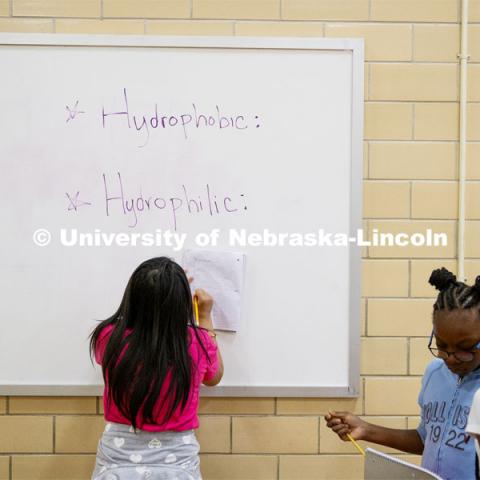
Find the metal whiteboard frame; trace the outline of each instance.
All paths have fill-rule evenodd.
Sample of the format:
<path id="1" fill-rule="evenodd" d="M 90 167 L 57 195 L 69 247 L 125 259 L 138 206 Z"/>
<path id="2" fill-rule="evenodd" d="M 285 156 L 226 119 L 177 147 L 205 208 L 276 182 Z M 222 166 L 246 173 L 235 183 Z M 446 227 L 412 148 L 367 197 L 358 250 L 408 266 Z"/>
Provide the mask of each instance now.
<path id="1" fill-rule="evenodd" d="M 25 46 L 108 47 L 181 48 L 297 50 L 316 50 L 349 51 L 352 55 L 351 151 L 350 170 L 350 206 L 349 237 L 356 237 L 358 230 L 362 229 L 363 129 L 364 66 L 364 39 L 313 38 L 217 37 L 199 37 L 107 35 L 19 34 L 8 34 L 0 34 L 0 46 Z M 348 387 L 330 386 L 275 386 L 261 387 L 225 386 L 219 385 L 214 388 L 202 387 L 201 395 L 212 397 L 359 397 L 360 377 L 360 347 L 361 249 L 352 242 L 348 248 L 349 258 L 349 340 L 348 379 L 349 383 Z M 0 395 L 51 396 L 102 396 L 103 385 L 0 385 Z"/>

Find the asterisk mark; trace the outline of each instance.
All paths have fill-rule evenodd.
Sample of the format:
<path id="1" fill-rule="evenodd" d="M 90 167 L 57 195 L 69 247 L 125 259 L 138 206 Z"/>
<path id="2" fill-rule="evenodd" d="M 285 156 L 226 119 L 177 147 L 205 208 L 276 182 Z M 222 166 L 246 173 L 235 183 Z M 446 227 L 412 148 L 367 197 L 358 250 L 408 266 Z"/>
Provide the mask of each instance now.
<path id="1" fill-rule="evenodd" d="M 67 105 L 66 108 L 66 109 L 68 113 L 68 117 L 66 121 L 67 124 L 70 120 L 71 120 L 75 119 L 77 115 L 86 113 L 83 111 L 78 110 L 78 105 L 79 101 L 77 100 L 75 104 L 72 108 Z"/>
<path id="2" fill-rule="evenodd" d="M 75 196 L 72 197 L 69 193 L 65 193 L 69 201 L 68 211 L 74 210 L 77 211 L 79 207 L 86 205 L 91 205 L 91 203 L 89 202 L 85 202 L 79 199 L 79 191 L 77 191 L 75 195 Z"/>

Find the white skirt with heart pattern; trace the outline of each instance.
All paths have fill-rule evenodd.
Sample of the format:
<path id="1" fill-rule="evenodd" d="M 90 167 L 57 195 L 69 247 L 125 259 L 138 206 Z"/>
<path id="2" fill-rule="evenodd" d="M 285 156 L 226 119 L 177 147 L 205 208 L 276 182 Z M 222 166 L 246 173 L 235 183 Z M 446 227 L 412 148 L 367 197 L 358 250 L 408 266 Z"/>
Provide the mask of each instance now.
<path id="1" fill-rule="evenodd" d="M 131 426 L 111 422 L 106 424 L 105 430 L 98 444 L 95 469 L 92 475 L 92 480 L 201 480 L 199 456 L 199 445 L 193 430 L 178 432 L 173 431 L 159 432 L 150 432 L 138 430 L 136 434 Z"/>

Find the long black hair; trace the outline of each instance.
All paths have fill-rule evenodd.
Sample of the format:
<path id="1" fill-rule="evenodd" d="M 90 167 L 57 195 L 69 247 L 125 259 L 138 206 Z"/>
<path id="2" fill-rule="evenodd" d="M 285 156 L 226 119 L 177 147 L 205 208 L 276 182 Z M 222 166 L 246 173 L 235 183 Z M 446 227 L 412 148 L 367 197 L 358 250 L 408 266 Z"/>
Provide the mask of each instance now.
<path id="1" fill-rule="evenodd" d="M 139 265 L 130 277 L 118 310 L 111 316 L 97 325 L 90 337 L 90 356 L 94 356 L 101 331 L 110 324 L 114 326 L 103 355 L 102 366 L 103 377 L 109 388 L 109 397 L 107 401 L 113 401 L 123 416 L 129 419 L 134 429 L 139 428 L 139 412 L 142 424 L 157 423 L 159 419 L 154 418 L 154 408 L 168 374 L 169 382 L 165 397 L 165 413 L 162 423 L 170 419 L 178 407 L 184 408 L 188 400 L 191 387 L 192 363 L 188 348 L 189 341 L 188 326 L 192 326 L 198 339 L 198 334 L 194 326 L 192 300 L 189 282 L 183 269 L 174 261 L 166 257 L 157 257 L 146 261 Z M 199 339 L 201 347 L 205 351 L 203 344 Z M 128 328 L 133 330 L 125 335 Z"/>

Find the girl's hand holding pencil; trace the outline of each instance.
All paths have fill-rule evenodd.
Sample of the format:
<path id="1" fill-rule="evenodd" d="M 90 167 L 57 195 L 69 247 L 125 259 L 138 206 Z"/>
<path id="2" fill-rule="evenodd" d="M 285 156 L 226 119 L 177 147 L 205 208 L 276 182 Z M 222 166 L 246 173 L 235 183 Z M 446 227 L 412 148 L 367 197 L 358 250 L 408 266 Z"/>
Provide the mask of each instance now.
<path id="1" fill-rule="evenodd" d="M 194 293 L 194 310 L 195 316 L 198 322 L 198 326 L 211 330 L 213 330 L 213 325 L 211 315 L 213 304 L 213 299 L 205 290 L 201 289 L 196 289 Z"/>
<path id="2" fill-rule="evenodd" d="M 212 323 L 211 313 L 213 305 L 213 299 L 205 290 L 201 289 L 196 289 L 194 293 L 193 298 L 194 318 L 196 325 L 209 330 L 213 330 L 213 321 Z M 188 270 L 184 269 L 190 284 L 193 282 L 194 278 L 188 275 Z"/>
<path id="3" fill-rule="evenodd" d="M 343 441 L 351 441 L 360 453 L 364 454 L 363 450 L 355 440 L 360 440 L 365 438 L 366 430 L 368 424 L 359 418 L 359 417 L 348 412 L 338 412 L 330 411 L 324 416 L 328 427 L 340 437 Z"/>

